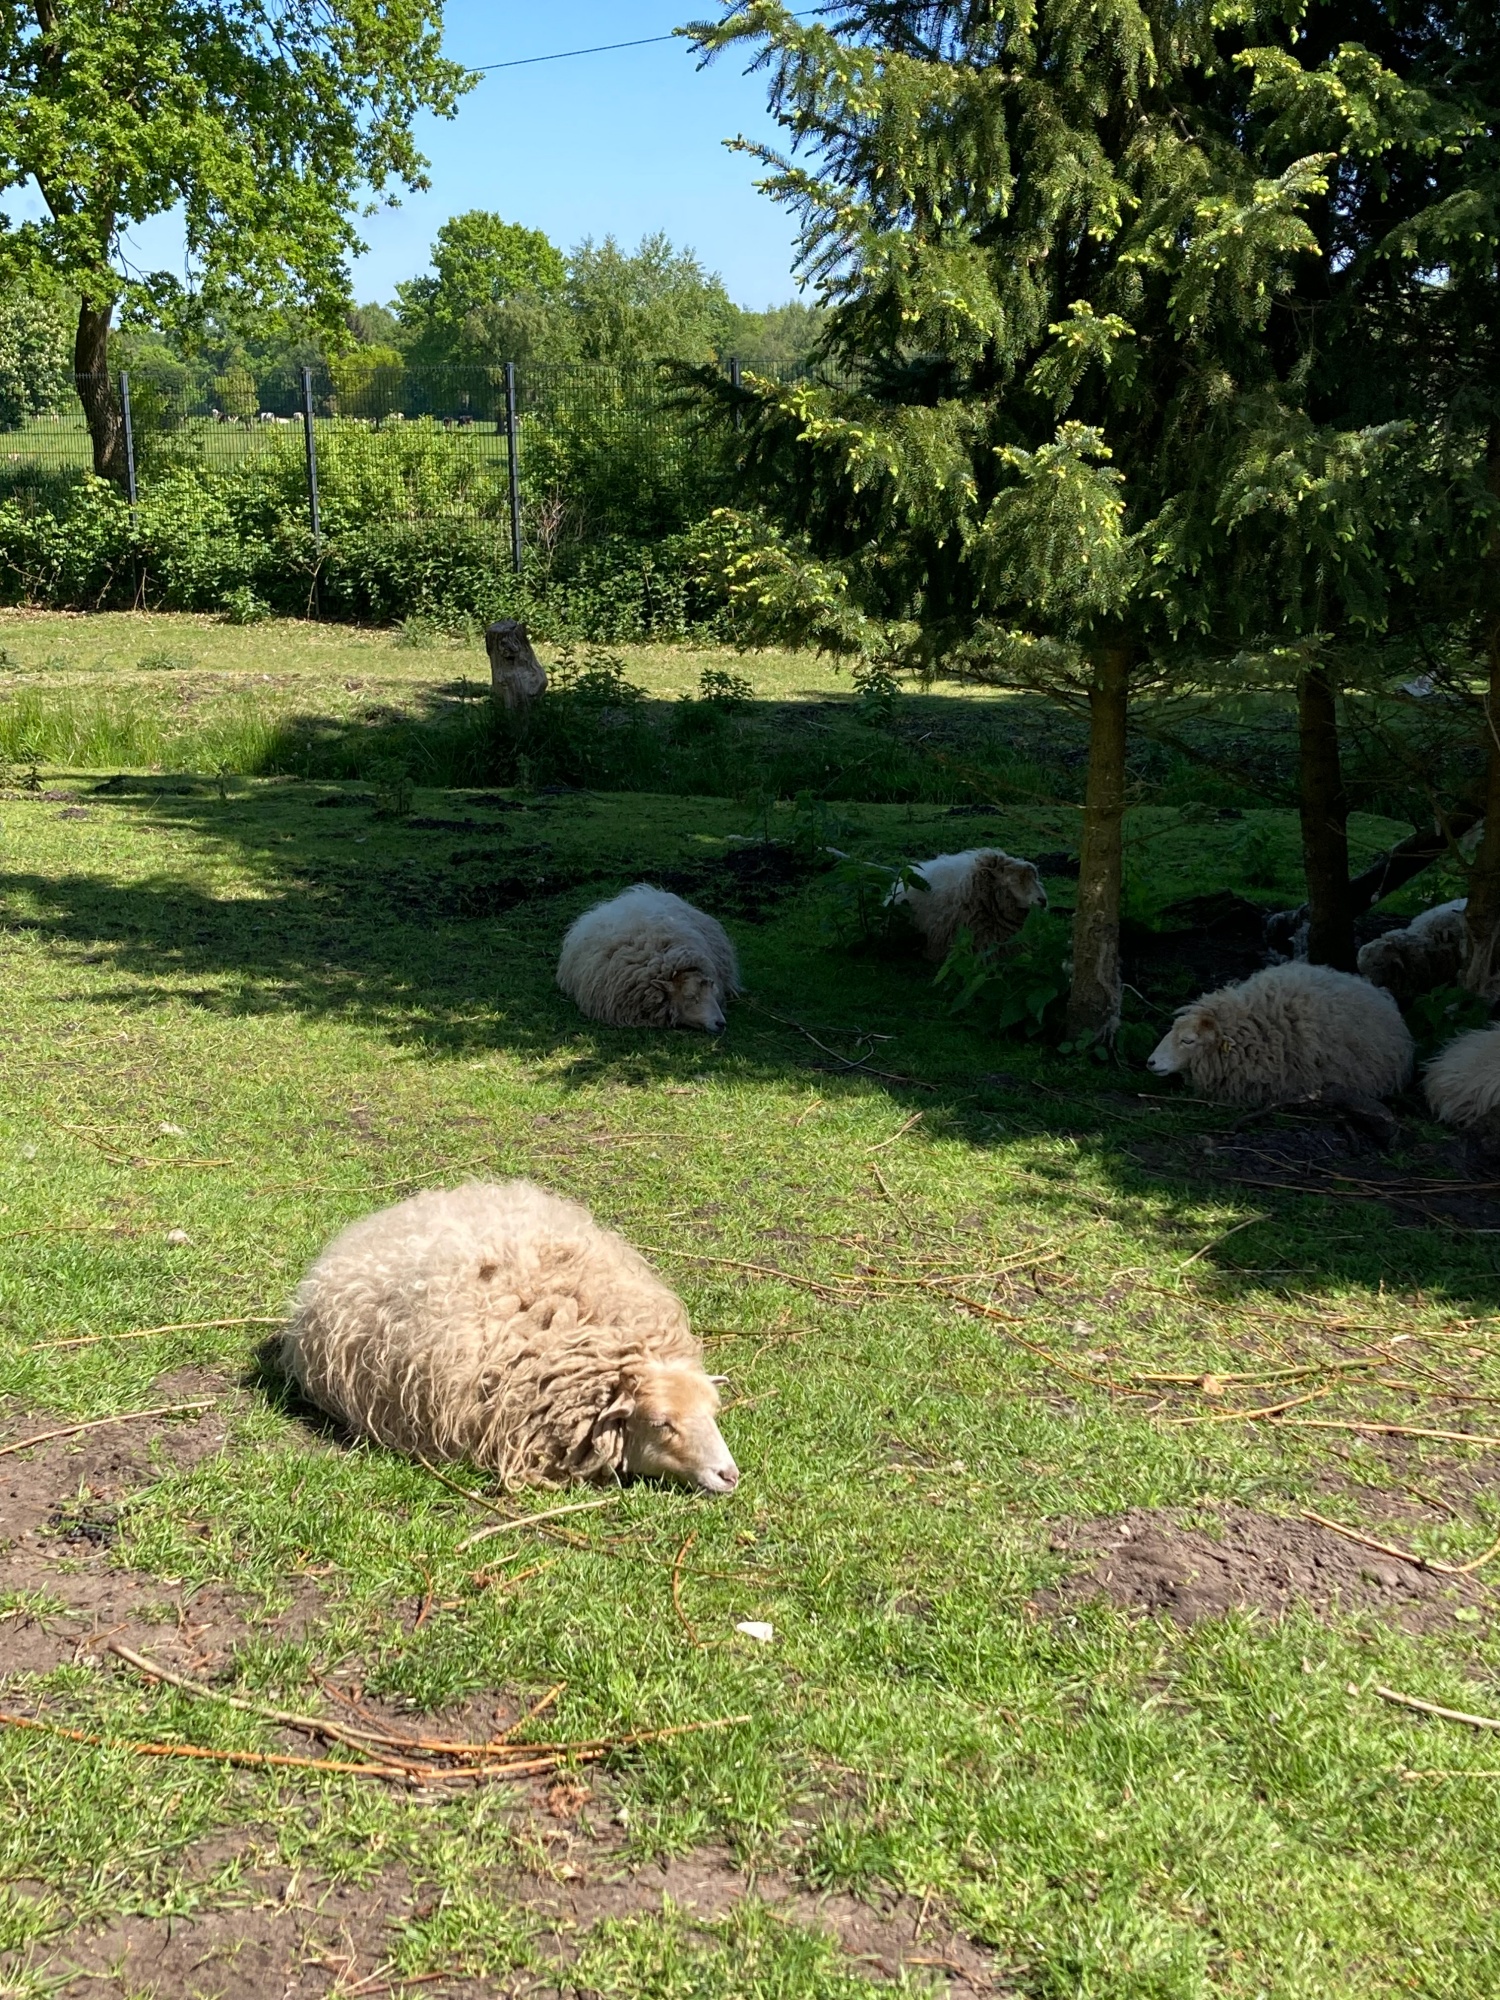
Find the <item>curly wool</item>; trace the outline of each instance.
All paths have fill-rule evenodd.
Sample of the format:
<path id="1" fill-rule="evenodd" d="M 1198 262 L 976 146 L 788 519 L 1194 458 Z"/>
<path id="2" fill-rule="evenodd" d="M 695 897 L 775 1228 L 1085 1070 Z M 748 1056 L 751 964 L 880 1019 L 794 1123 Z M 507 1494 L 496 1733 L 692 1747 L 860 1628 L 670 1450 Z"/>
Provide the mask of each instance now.
<path id="1" fill-rule="evenodd" d="M 1356 976 L 1323 966 L 1294 962 L 1264 968 L 1239 984 L 1210 993 L 1182 1010 L 1150 1061 L 1152 1069 L 1163 1074 L 1185 1071 L 1196 1093 L 1250 1108 L 1331 1091 L 1362 1097 L 1384 1097 L 1399 1091 L 1410 1077 L 1415 1045 L 1391 994 Z"/>
<path id="2" fill-rule="evenodd" d="M 1357 960 L 1360 976 L 1390 991 L 1403 1008 L 1434 987 L 1455 982 L 1462 972 L 1467 950 L 1466 899 L 1460 898 L 1421 912 L 1408 926 L 1373 939 L 1360 949 Z"/>
<path id="3" fill-rule="evenodd" d="M 1441 1121 L 1459 1128 L 1473 1126 L 1500 1108 L 1500 1026 L 1466 1031 L 1445 1046 L 1424 1071 L 1425 1092 L 1430 1108 Z"/>
<path id="4" fill-rule="evenodd" d="M 556 973 L 557 983 L 585 1015 L 611 1025 L 665 1027 L 678 1024 L 671 982 L 694 973 L 708 981 L 720 1006 L 739 989 L 739 972 L 734 947 L 720 923 L 675 895 L 640 883 L 578 917 L 565 936 Z"/>
<path id="5" fill-rule="evenodd" d="M 283 1364 L 311 1401 L 388 1447 L 428 1458 L 465 1459 L 494 1471 L 502 1485 L 553 1484 L 620 1473 L 633 1380 L 652 1363 L 702 1363 L 683 1305 L 624 1238 L 596 1224 L 587 1209 L 522 1180 L 425 1192 L 354 1223 L 323 1251 L 302 1281 L 282 1344 Z"/>
<path id="6" fill-rule="evenodd" d="M 992 951 L 1009 940 L 1023 926 L 1030 909 L 1047 907 L 1047 897 L 1035 865 L 996 849 L 979 849 L 935 857 L 920 864 L 912 872 L 928 885 L 925 890 L 898 883 L 888 901 L 905 905 L 924 942 L 925 956 L 936 961 L 947 957 L 960 930 L 968 929 L 977 952 Z"/>

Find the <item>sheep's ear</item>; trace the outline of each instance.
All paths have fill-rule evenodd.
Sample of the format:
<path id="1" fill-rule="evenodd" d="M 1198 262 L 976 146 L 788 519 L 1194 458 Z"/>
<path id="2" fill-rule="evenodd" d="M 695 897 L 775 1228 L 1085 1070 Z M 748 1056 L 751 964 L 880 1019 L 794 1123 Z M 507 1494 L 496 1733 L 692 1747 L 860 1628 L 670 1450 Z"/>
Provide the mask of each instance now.
<path id="1" fill-rule="evenodd" d="M 590 1444 L 600 1459 L 618 1469 L 623 1461 L 625 1427 L 635 1407 L 635 1395 L 628 1389 L 623 1387 L 595 1419 L 590 1434 Z"/>

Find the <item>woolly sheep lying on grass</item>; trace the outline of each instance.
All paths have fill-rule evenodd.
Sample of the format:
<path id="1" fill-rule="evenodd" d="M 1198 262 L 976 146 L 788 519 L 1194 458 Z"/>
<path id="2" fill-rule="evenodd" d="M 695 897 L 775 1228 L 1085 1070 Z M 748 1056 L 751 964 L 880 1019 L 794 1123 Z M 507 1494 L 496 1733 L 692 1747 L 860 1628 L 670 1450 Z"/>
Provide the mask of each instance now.
<path id="1" fill-rule="evenodd" d="M 282 1344 L 284 1366 L 310 1400 L 382 1445 L 430 1459 L 469 1459 L 509 1487 L 638 1474 L 668 1478 L 714 1493 L 731 1492 L 740 1476 L 715 1422 L 720 1401 L 681 1303 L 622 1237 L 597 1225 L 586 1209 L 523 1180 L 425 1192 L 356 1222 L 325 1248 L 302 1281 Z"/>
<path id="2" fill-rule="evenodd" d="M 740 989 L 738 967 L 733 946 L 720 923 L 673 894 L 640 883 L 580 916 L 565 935 L 557 970 L 557 983 L 585 1015 L 615 1026 L 694 1027 L 715 1035 L 724 1029 L 726 1000 Z"/>
<path id="3" fill-rule="evenodd" d="M 1462 972 L 1467 949 L 1465 921 L 1466 899 L 1461 898 L 1423 911 L 1407 926 L 1371 940 L 1359 950 L 1357 961 L 1360 976 L 1391 992 L 1403 1008 L 1433 988 L 1455 982 Z"/>
<path id="4" fill-rule="evenodd" d="M 1293 962 L 1267 967 L 1238 984 L 1209 993 L 1182 1010 L 1148 1062 L 1157 1075 L 1185 1074 L 1197 1093 L 1250 1108 L 1329 1092 L 1357 1099 L 1382 1098 L 1402 1089 L 1411 1074 L 1414 1044 L 1392 995 L 1359 977 L 1322 966 Z"/>
<path id="5" fill-rule="evenodd" d="M 978 952 L 992 950 L 1016 935 L 1031 909 L 1047 907 L 1047 896 L 1035 865 L 995 849 L 977 849 L 930 859 L 917 865 L 913 873 L 927 888 L 898 882 L 887 899 L 890 904 L 904 904 L 924 942 L 925 956 L 934 961 L 946 959 L 960 930 L 968 929 Z"/>
<path id="6" fill-rule="evenodd" d="M 1449 1042 L 1427 1066 L 1424 1075 L 1425 1094 L 1432 1111 L 1444 1123 L 1463 1129 L 1473 1127 L 1500 1110 L 1500 1026 L 1470 1030 Z"/>

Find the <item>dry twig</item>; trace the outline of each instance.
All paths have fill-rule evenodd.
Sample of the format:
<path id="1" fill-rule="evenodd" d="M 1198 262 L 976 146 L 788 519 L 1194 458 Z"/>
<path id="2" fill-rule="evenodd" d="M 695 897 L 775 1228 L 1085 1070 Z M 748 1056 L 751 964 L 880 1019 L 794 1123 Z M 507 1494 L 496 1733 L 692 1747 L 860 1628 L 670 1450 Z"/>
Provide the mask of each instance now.
<path id="1" fill-rule="evenodd" d="M 283 1325 L 285 1316 L 257 1316 L 204 1320 L 171 1324 L 117 1333 L 62 1338 L 32 1343 L 20 1351 L 26 1352 L 44 1350 L 70 1349 L 110 1341 L 138 1340 L 183 1331 L 227 1329 L 250 1325 Z"/>
<path id="2" fill-rule="evenodd" d="M 593 1500 L 568 1504 L 534 1513 L 516 1515 L 488 1525 L 476 1531 L 457 1545 L 457 1552 L 462 1552 L 482 1541 L 515 1529 L 523 1528 L 552 1520 L 559 1517 L 597 1509 L 609 1505 L 619 1497 L 619 1492 L 615 1491 Z"/>
<path id="3" fill-rule="evenodd" d="M 70 1425 L 0 1445 L 0 1456 L 5 1456 L 32 1446 L 104 1427 L 161 1416 L 172 1416 L 192 1413 L 213 1407 L 213 1398 L 125 1413 Z"/>
<path id="4" fill-rule="evenodd" d="M 1500 1718 L 1492 1718 L 1450 1708 L 1377 1685 L 1371 1690 L 1381 1699 L 1439 1719 L 1453 1721 L 1475 1728 L 1500 1731 Z"/>
<path id="5" fill-rule="evenodd" d="M 1462 1564 L 1452 1564 L 1422 1555 L 1376 1539 L 1304 1508 L 1302 1518 L 1319 1525 L 1353 1542 L 1427 1570 L 1448 1576 L 1461 1576 L 1473 1574 L 1500 1554 L 1500 1540 L 1478 1557 Z"/>
<path id="6" fill-rule="evenodd" d="M 682 1564 L 697 1538 L 698 1531 L 694 1529 L 687 1534 L 678 1550 L 671 1569 L 671 1596 L 675 1614 L 691 1645 L 698 1646 L 700 1642 L 696 1630 L 685 1614 L 681 1601 Z"/>
<path id="7" fill-rule="evenodd" d="M 848 1303 L 841 1292 L 834 1287 L 813 1279 L 796 1275 L 779 1268 L 721 1256 L 689 1252 L 669 1247 L 641 1244 L 635 1247 L 650 1254 L 728 1267 L 783 1281 L 811 1291 L 820 1296 L 841 1303 Z"/>

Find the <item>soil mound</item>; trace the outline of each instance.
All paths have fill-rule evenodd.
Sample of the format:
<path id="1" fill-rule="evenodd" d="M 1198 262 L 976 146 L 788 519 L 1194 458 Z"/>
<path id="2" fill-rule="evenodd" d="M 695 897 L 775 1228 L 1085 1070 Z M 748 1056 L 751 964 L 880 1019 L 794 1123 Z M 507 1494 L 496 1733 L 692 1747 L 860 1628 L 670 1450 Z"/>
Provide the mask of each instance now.
<path id="1" fill-rule="evenodd" d="M 1458 1608 L 1478 1595 L 1470 1579 L 1448 1577 L 1364 1548 L 1319 1525 L 1229 1505 L 1220 1511 L 1218 1533 L 1188 1525 L 1176 1511 L 1137 1509 L 1119 1516 L 1074 1524 L 1055 1533 L 1050 1546 L 1056 1551 L 1091 1559 L 1049 1596 L 1051 1608 L 1102 1595 L 1122 1608 L 1165 1617 L 1183 1627 L 1236 1610 L 1256 1610 L 1276 1618 L 1301 1605 L 1321 1616 L 1374 1610 L 1414 1632 L 1445 1629 Z"/>

